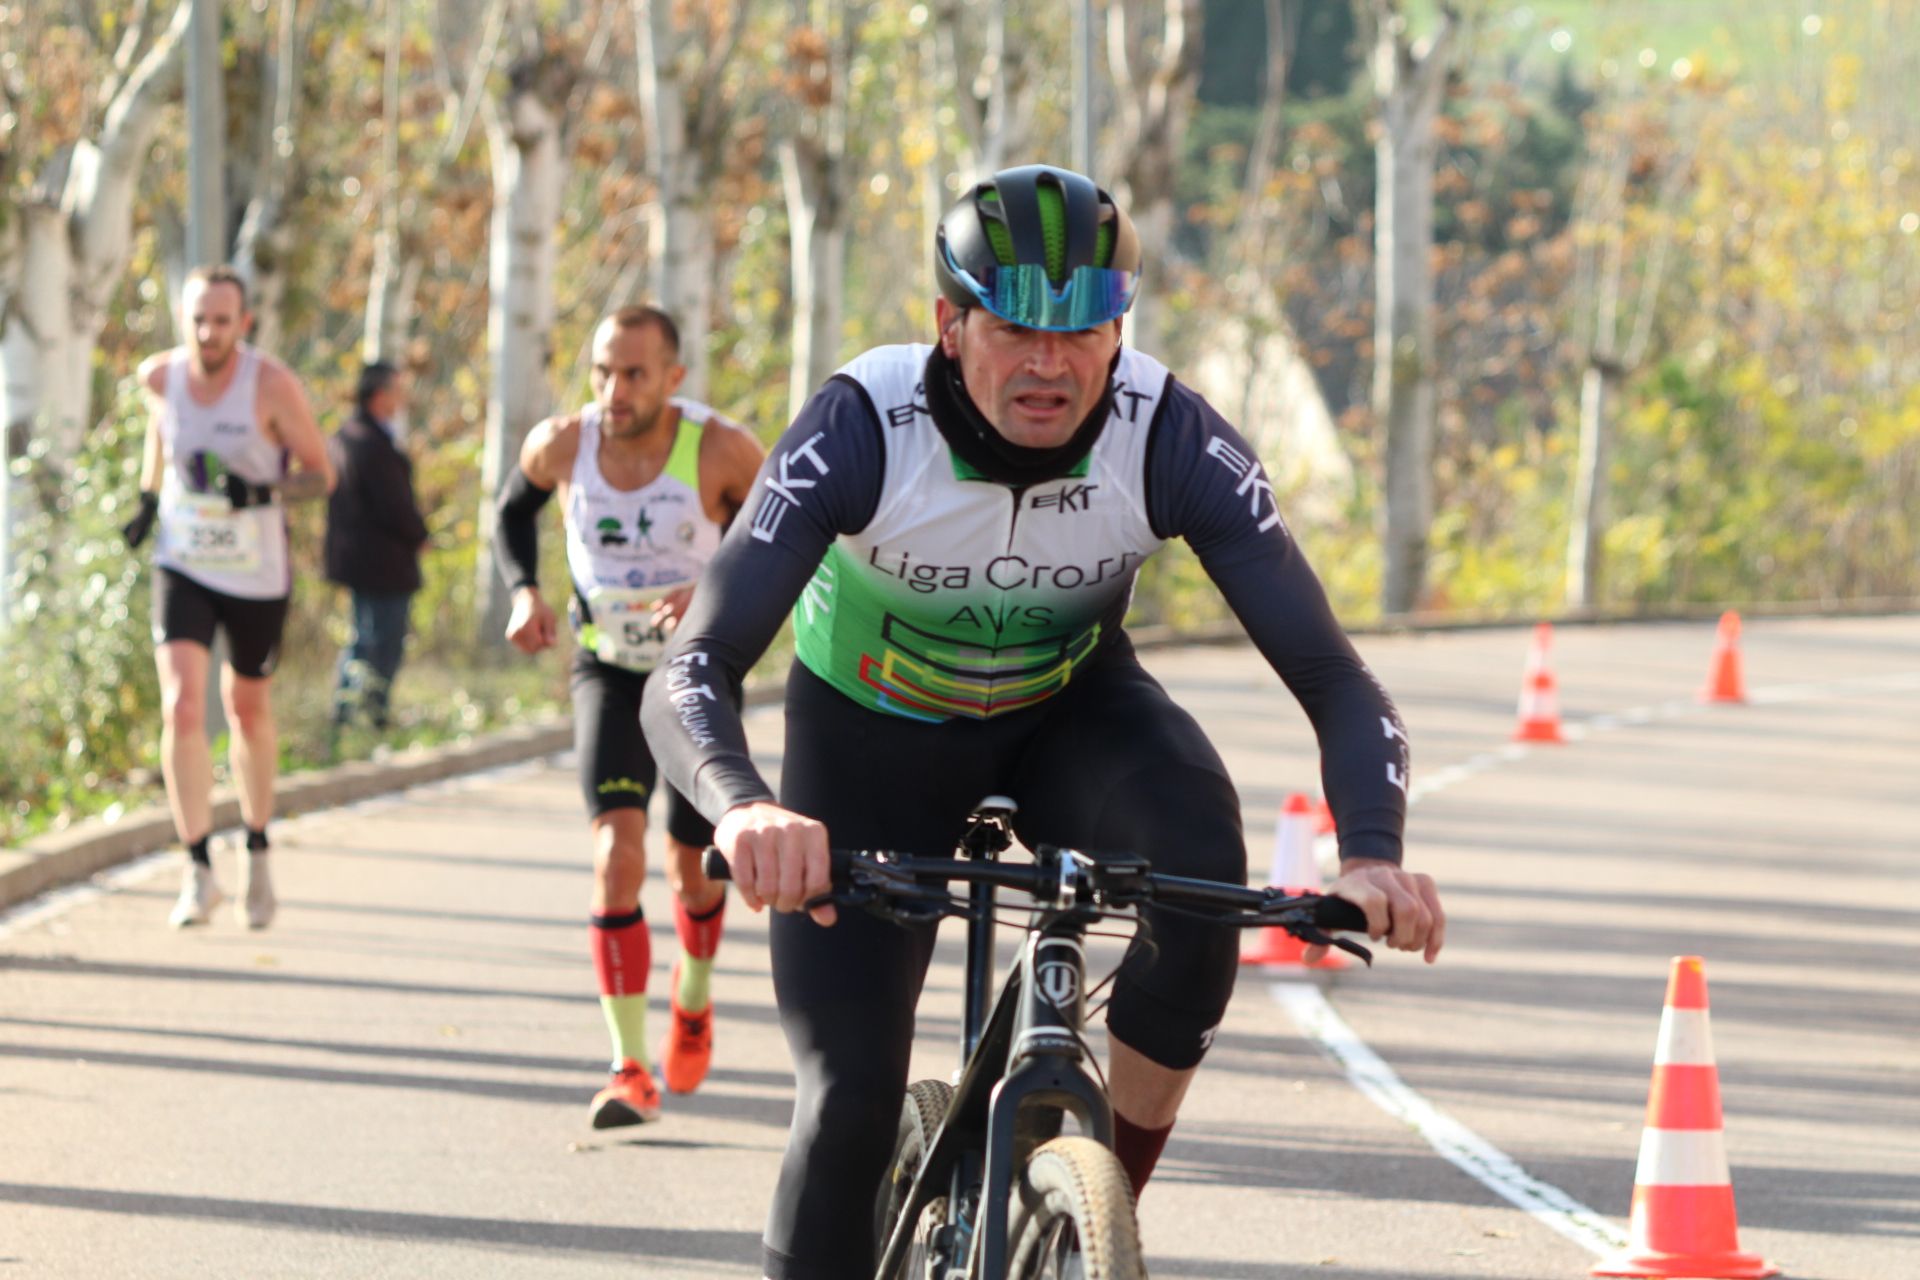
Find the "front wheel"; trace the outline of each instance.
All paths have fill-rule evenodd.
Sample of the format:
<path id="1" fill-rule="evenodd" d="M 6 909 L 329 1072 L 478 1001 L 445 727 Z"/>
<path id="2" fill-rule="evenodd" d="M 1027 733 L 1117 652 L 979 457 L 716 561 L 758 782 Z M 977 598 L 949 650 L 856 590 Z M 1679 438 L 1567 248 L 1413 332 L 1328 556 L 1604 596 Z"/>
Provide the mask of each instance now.
<path id="1" fill-rule="evenodd" d="M 1036 1149 L 1021 1172 L 1019 1196 L 1011 1231 L 1009 1280 L 1147 1280 L 1130 1184 L 1117 1158 L 1109 1149 L 1086 1137 L 1055 1138 Z"/>
<path id="2" fill-rule="evenodd" d="M 878 1265 L 906 1204 L 907 1198 L 949 1106 L 952 1090 L 944 1081 L 924 1080 L 912 1083 L 904 1101 L 893 1157 L 880 1189 L 875 1212 L 875 1261 Z M 904 1264 L 889 1275 L 886 1280 L 931 1280 L 947 1235 L 947 1196 L 941 1195 L 921 1208 Z"/>

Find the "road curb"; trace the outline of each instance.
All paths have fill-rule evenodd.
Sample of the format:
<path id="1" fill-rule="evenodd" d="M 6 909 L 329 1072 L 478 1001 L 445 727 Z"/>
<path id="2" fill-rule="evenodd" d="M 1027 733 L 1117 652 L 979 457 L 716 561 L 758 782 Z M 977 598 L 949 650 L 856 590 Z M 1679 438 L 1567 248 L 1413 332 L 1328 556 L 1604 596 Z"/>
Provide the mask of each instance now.
<path id="1" fill-rule="evenodd" d="M 284 776 L 276 785 L 275 817 L 286 817 L 347 804 L 456 776 L 554 755 L 573 747 L 572 717 L 563 713 L 455 743 Z M 0 911 L 54 888 L 80 881 L 109 868 L 168 847 L 176 838 L 170 810 L 162 803 L 129 811 L 111 820 L 94 818 L 0 851 Z M 224 786 L 213 795 L 213 830 L 240 826 L 238 794 Z M 783 691 L 778 681 L 749 686 L 744 703 L 757 707 L 780 699 Z"/>
<path id="2" fill-rule="evenodd" d="M 462 742 L 290 775 L 280 780 L 275 795 L 276 816 L 283 817 L 346 804 L 425 783 L 557 753 L 572 746 L 571 718 L 555 716 Z M 37 837 L 0 853 L 0 908 L 10 906 L 47 890 L 87 878 L 103 870 L 166 847 L 176 839 L 170 810 L 163 803 L 129 811 L 114 819 L 89 819 L 57 833 Z M 214 794 L 213 826 L 216 831 L 241 824 L 238 795 L 229 787 L 221 787 Z"/>

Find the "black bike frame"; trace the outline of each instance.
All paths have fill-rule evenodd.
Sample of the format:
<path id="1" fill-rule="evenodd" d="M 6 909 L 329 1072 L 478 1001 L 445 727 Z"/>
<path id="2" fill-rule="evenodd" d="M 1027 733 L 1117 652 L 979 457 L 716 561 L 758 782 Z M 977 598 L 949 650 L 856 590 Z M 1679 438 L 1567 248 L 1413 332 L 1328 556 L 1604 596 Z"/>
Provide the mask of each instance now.
<path id="1" fill-rule="evenodd" d="M 904 1204 L 879 1266 L 884 1277 L 903 1264 L 921 1211 L 942 1187 L 948 1192 L 949 1220 L 970 1238 L 953 1238 L 964 1258 L 948 1258 L 949 1273 L 1000 1280 L 1007 1266 L 1010 1197 L 1022 1137 L 1052 1136 L 1060 1112 L 1074 1115 L 1084 1133 L 1111 1147 L 1113 1136 L 1111 1103 L 1084 1066 L 1085 965 L 1084 935 L 1098 913 L 1081 907 L 1048 910 L 1028 938 L 990 1014 L 984 1014 L 984 997 L 993 973 L 993 889 L 977 882 L 970 892 L 963 1072 L 948 1109 Z"/>

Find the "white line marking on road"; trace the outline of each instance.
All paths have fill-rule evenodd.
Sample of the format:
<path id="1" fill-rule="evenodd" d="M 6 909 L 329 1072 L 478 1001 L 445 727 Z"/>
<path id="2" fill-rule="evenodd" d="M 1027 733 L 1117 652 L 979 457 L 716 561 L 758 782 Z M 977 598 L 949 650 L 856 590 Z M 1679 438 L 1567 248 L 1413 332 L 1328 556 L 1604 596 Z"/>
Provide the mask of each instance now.
<path id="1" fill-rule="evenodd" d="M 1553 1230 L 1598 1256 L 1626 1248 L 1627 1236 L 1604 1217 L 1557 1188 L 1530 1176 L 1510 1157 L 1431 1104 L 1411 1088 L 1340 1018 L 1317 988 L 1307 983 L 1279 982 L 1269 986 L 1276 1001 L 1288 1012 L 1304 1035 L 1345 1071 L 1351 1083 L 1375 1104 L 1419 1133 L 1443 1158 Z"/>
<path id="2" fill-rule="evenodd" d="M 1352 1084 L 1381 1108 L 1417 1129 L 1440 1155 L 1557 1232 L 1600 1256 L 1626 1247 L 1628 1238 L 1607 1220 L 1557 1188 L 1531 1177 L 1510 1157 L 1432 1105 L 1402 1081 L 1335 1012 L 1316 987 L 1299 982 L 1273 982 L 1268 989 L 1310 1040 L 1345 1069 Z M 1920 689 L 1920 671 L 1755 689 L 1748 696 L 1753 704 L 1780 704 L 1870 688 Z M 1686 699 L 1671 699 L 1661 703 L 1593 716 L 1582 723 L 1563 725 L 1563 733 L 1571 742 L 1619 728 L 1708 711 L 1710 705 Z M 1534 750 L 1522 742 L 1480 752 L 1414 783 L 1408 793 L 1408 804 L 1503 764 L 1527 758 Z M 1314 856 L 1327 876 L 1338 874 L 1338 836 L 1329 833 L 1314 840 Z"/>

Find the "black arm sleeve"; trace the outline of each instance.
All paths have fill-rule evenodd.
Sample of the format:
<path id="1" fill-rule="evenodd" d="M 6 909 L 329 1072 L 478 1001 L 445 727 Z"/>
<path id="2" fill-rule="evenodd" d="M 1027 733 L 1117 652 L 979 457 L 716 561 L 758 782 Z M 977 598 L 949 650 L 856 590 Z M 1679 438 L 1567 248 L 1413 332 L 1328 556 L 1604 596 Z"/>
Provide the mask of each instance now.
<path id="1" fill-rule="evenodd" d="M 743 725 L 727 690 L 737 687 L 765 650 L 836 536 L 864 528 L 877 508 L 885 465 L 879 420 L 862 387 L 837 377 L 815 394 L 769 455 L 747 500 L 706 569 L 668 649 L 644 691 L 641 725 L 663 776 L 714 823 L 738 804 L 775 797 L 750 760 Z"/>
<path id="2" fill-rule="evenodd" d="M 1251 446 L 1196 393 L 1172 383 L 1148 447 L 1146 508 L 1156 534 L 1185 537 L 1259 650 L 1308 714 L 1320 745 L 1323 788 L 1336 821 L 1341 857 L 1401 861 L 1410 761 L 1407 733 L 1389 696 L 1357 654 L 1335 618 L 1318 579 L 1281 518 L 1271 487 Z"/>
<path id="3" fill-rule="evenodd" d="M 537 487 L 517 464 L 498 502 L 493 544 L 494 557 L 503 579 L 512 591 L 525 586 L 538 586 L 538 514 L 555 491 Z"/>

